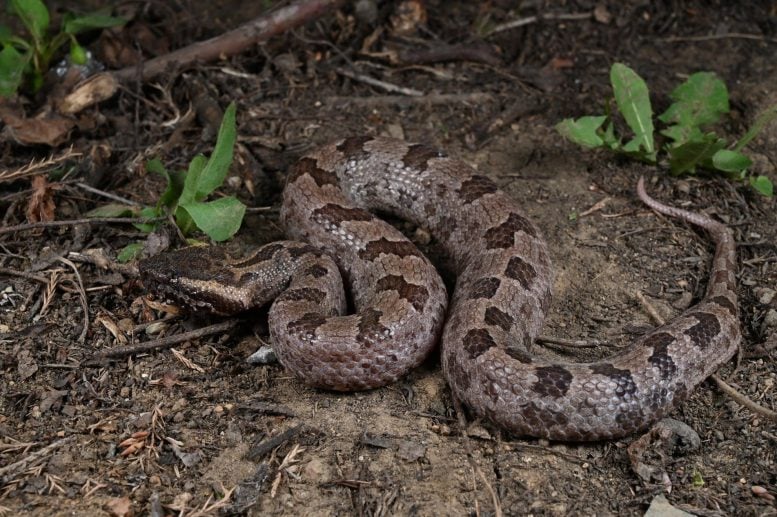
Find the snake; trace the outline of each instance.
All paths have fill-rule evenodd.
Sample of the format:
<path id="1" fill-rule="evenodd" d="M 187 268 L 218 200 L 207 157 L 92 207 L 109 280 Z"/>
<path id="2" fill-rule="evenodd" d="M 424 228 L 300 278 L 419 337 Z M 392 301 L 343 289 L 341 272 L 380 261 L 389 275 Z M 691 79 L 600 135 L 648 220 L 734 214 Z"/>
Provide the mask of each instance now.
<path id="1" fill-rule="evenodd" d="M 288 240 L 265 244 L 246 256 L 234 256 L 222 246 L 188 247 L 144 259 L 138 263 L 143 282 L 152 291 L 192 310 L 225 315 L 245 312 L 272 302 L 268 314 L 269 335 L 281 365 L 307 384 L 327 390 L 344 391 L 366 390 L 393 383 L 420 364 L 439 343 L 443 374 L 455 400 L 514 435 L 575 442 L 619 438 L 642 431 L 668 413 L 735 353 L 741 340 L 736 289 L 736 245 L 731 229 L 706 215 L 668 206 L 648 196 L 642 177 L 637 183 L 637 195 L 651 210 L 704 229 L 715 245 L 706 293 L 697 303 L 608 358 L 589 362 L 568 362 L 546 358 L 533 347 L 550 306 L 553 273 L 547 246 L 538 228 L 496 183 L 464 162 L 433 147 L 385 137 L 357 136 L 336 141 L 310 152 L 289 168 L 279 216 Z M 456 278 L 451 297 L 436 267 L 404 234 L 380 217 L 383 213 L 426 228 L 440 246 Z"/>

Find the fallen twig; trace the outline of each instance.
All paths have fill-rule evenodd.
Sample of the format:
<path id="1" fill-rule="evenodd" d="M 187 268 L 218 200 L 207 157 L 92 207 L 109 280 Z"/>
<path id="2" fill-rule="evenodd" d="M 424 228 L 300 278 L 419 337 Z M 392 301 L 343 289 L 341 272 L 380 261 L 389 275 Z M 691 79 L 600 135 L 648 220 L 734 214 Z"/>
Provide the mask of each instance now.
<path id="1" fill-rule="evenodd" d="M 227 56 L 236 55 L 253 45 L 318 17 L 343 4 L 344 0 L 308 0 L 298 1 L 269 13 L 264 14 L 230 31 L 210 39 L 192 44 L 167 54 L 112 73 L 116 78 L 123 82 L 139 78 L 145 81 L 160 75 L 170 68 L 181 67 L 196 62 L 209 62 Z"/>
<path id="2" fill-rule="evenodd" d="M 717 384 L 720 389 L 739 404 L 749 409 L 753 412 L 764 417 L 777 422 L 777 412 L 771 410 L 760 405 L 741 393 L 721 379 L 717 374 L 712 374 L 711 377 Z"/>
<path id="3" fill-rule="evenodd" d="M 141 203 L 122 197 L 112 193 L 97 189 L 86 184 L 82 182 L 76 182 L 75 185 L 83 190 L 127 205 L 134 206 L 142 206 Z"/>
<path id="4" fill-rule="evenodd" d="M 148 224 L 165 220 L 166 218 L 162 217 L 154 218 L 116 218 L 107 217 L 103 218 L 86 218 L 70 220 L 48 221 L 43 221 L 32 223 L 28 223 L 0 228 L 0 234 L 11 233 L 18 231 L 24 231 L 34 229 L 54 227 L 69 226 L 84 224 L 115 223 L 130 224 Z"/>
<path id="5" fill-rule="evenodd" d="M 353 72 L 343 68 L 336 68 L 337 73 L 349 78 L 390 92 L 399 93 L 409 96 L 420 97 L 424 95 L 422 91 L 397 85 L 376 79 L 370 76 Z"/>
<path id="6" fill-rule="evenodd" d="M 287 430 L 260 443 L 246 454 L 246 459 L 250 461 L 256 461 L 263 457 L 274 449 L 293 438 L 303 430 L 303 426 L 300 424 Z"/>
<path id="7" fill-rule="evenodd" d="M 82 329 L 78 341 L 83 344 L 85 340 L 89 327 L 90 318 L 89 317 L 89 306 L 82 278 L 75 264 L 71 260 L 61 257 L 58 260 L 72 269 L 75 275 L 77 282 L 74 282 L 78 292 L 84 315 L 84 320 Z"/>
<path id="8" fill-rule="evenodd" d="M 336 108 L 351 106 L 361 107 L 380 106 L 397 106 L 402 107 L 412 105 L 427 104 L 431 105 L 463 103 L 476 103 L 493 101 L 496 97 L 490 93 L 480 92 L 473 92 L 461 94 L 431 94 L 420 96 L 409 96 L 393 95 L 362 97 L 344 96 L 335 96 L 327 97 L 323 102 L 328 106 Z"/>
<path id="9" fill-rule="evenodd" d="M 662 326 L 666 323 L 662 316 L 658 313 L 654 306 L 649 302 L 640 291 L 635 292 L 635 296 L 651 318 L 657 325 Z"/>
<path id="10" fill-rule="evenodd" d="M 586 12 L 584 13 L 567 13 L 557 14 L 549 13 L 525 17 L 498 25 L 488 32 L 484 37 L 489 37 L 495 34 L 541 21 L 548 21 L 581 20 L 592 18 L 594 12 Z"/>
<path id="11" fill-rule="evenodd" d="M 658 41 L 673 43 L 674 42 L 693 42 L 714 40 L 727 39 L 745 39 L 777 43 L 777 38 L 771 38 L 761 35 L 755 34 L 739 33 L 733 32 L 735 33 L 716 34 L 697 36 L 672 36 L 664 38 L 658 38 Z"/>
<path id="12" fill-rule="evenodd" d="M 0 468 L 0 481 L 4 484 L 8 482 L 13 475 L 27 467 L 30 464 L 42 458 L 63 445 L 75 439 L 76 435 L 71 435 L 51 443 L 43 448 L 28 455 L 16 462 Z"/>
<path id="13" fill-rule="evenodd" d="M 168 348 L 182 342 L 202 337 L 227 331 L 237 326 L 241 321 L 237 319 L 233 319 L 227 321 L 201 328 L 196 330 L 128 346 L 114 348 L 97 353 L 91 358 L 84 362 L 84 366 L 91 366 L 102 359 L 111 358 L 115 358 Z"/>

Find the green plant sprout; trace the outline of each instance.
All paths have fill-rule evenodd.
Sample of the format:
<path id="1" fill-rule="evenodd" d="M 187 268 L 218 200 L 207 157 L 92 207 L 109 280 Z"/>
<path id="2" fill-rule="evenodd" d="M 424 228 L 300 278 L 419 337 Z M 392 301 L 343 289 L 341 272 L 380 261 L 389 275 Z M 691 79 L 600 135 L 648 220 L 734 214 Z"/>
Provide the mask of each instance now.
<path id="1" fill-rule="evenodd" d="M 752 188 L 769 198 L 773 195 L 773 185 L 767 176 L 749 174 L 752 161 L 740 151 L 755 137 L 757 133 L 777 116 L 777 105 L 772 106 L 758 116 L 754 124 L 738 141 L 731 145 L 708 128 L 729 112 L 729 96 L 726 86 L 715 74 L 708 72 L 694 73 L 671 93 L 672 105 L 656 119 L 662 124 L 660 146 L 656 145 L 652 108 L 646 83 L 638 74 L 624 64 L 616 63 L 611 66 L 610 78 L 617 109 L 633 133 L 633 138 L 624 144 L 616 132 L 609 102 L 604 115 L 565 119 L 556 125 L 556 130 L 565 138 L 586 148 L 604 148 L 654 165 L 665 155 L 671 172 L 676 175 L 694 174 L 698 168 L 720 173 L 732 179 L 748 181 Z"/>
<path id="2" fill-rule="evenodd" d="M 84 65 L 87 60 L 87 52 L 78 42 L 75 36 L 82 32 L 94 29 L 111 27 L 125 24 L 126 20 L 96 12 L 84 15 L 67 14 L 63 17 L 61 31 L 52 37 L 49 33 L 49 12 L 42 0 L 8 0 L 8 11 L 19 18 L 29 34 L 29 40 L 13 34 L 7 26 L 0 26 L 0 96 L 9 97 L 19 90 L 26 77 L 29 81 L 29 87 L 33 93 L 38 91 L 43 84 L 43 78 L 58 50 L 66 43 L 70 43 L 70 58 L 73 63 Z"/>
<path id="3" fill-rule="evenodd" d="M 183 235 L 187 236 L 199 229 L 214 241 L 223 241 L 233 236 L 241 225 L 247 207 L 233 196 L 223 197 L 208 201 L 207 197 L 223 184 L 233 159 L 233 151 L 237 136 L 235 120 L 236 105 L 232 102 L 225 111 L 212 154 L 208 157 L 200 154 L 192 158 L 187 171 L 168 172 L 159 159 L 147 161 L 147 170 L 165 177 L 167 185 L 155 206 L 131 207 L 121 204 L 108 204 L 88 212 L 86 217 L 116 217 L 133 216 L 151 219 L 165 216 L 169 214 L 174 216 L 175 223 Z M 126 262 L 137 257 L 143 248 L 143 243 L 132 243 L 121 250 L 117 258 L 120 262 Z M 157 229 L 160 223 L 135 224 L 141 231 L 149 233 Z"/>

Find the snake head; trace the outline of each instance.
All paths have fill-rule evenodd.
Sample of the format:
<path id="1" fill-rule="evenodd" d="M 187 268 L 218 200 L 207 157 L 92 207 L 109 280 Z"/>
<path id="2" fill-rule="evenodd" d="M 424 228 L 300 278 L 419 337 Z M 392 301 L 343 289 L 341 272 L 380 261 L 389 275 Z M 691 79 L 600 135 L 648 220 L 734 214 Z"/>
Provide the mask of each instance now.
<path id="1" fill-rule="evenodd" d="M 191 312 L 218 315 L 231 315 L 244 311 L 251 306 L 249 293 L 236 284 L 234 275 L 225 267 L 229 259 L 225 251 L 219 247 L 188 247 L 141 260 L 138 264 L 141 280 L 146 288 L 160 297 Z"/>

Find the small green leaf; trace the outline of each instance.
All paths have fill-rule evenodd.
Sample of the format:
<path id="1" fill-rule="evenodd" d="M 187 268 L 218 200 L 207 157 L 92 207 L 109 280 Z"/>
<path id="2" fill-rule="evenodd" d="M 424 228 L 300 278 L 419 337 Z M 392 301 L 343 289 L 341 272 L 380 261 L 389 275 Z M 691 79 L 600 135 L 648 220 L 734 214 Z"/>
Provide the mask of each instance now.
<path id="1" fill-rule="evenodd" d="M 122 217 L 130 217 L 135 215 L 139 212 L 137 208 L 123 204 L 115 203 L 111 203 L 94 208 L 84 214 L 88 218 Z"/>
<path id="2" fill-rule="evenodd" d="M 749 178 L 750 184 L 752 188 L 753 188 L 762 195 L 770 198 L 773 196 L 774 192 L 773 184 L 769 178 L 760 174 L 759 176 Z"/>
<path id="3" fill-rule="evenodd" d="M 24 70 L 31 56 L 30 52 L 23 54 L 10 45 L 6 45 L 0 52 L 0 96 L 4 97 L 8 97 L 14 94 L 19 88 L 22 82 Z"/>
<path id="4" fill-rule="evenodd" d="M 160 175 L 166 179 L 170 179 L 168 173 L 162 162 L 158 158 L 154 158 L 146 162 L 146 170 L 149 172 Z"/>
<path id="5" fill-rule="evenodd" d="M 180 195 L 179 204 L 188 204 L 197 201 L 201 201 L 203 197 L 197 197 L 197 192 L 201 174 L 207 162 L 207 158 L 201 154 L 197 154 L 192 160 L 184 177 L 184 183 L 182 191 Z"/>
<path id="6" fill-rule="evenodd" d="M 151 219 L 159 217 L 162 215 L 155 207 L 144 207 L 139 211 L 138 216 L 145 219 Z M 139 230 L 145 233 L 150 233 L 158 227 L 158 223 L 133 223 L 133 227 L 134 226 Z"/>
<path id="7" fill-rule="evenodd" d="M 705 482 L 701 473 L 697 471 L 694 470 L 693 474 L 692 475 L 692 485 L 696 488 L 700 488 L 704 486 Z"/>
<path id="8" fill-rule="evenodd" d="M 673 174 L 681 174 L 687 172 L 694 172 L 697 166 L 702 166 L 711 165 L 712 156 L 717 152 L 725 147 L 725 141 L 719 138 L 712 133 L 705 135 L 705 140 L 698 142 L 688 142 L 669 149 L 670 161 L 670 167 Z"/>
<path id="9" fill-rule="evenodd" d="M 79 65 L 84 65 L 88 61 L 86 50 L 81 46 L 80 46 L 74 38 L 71 42 L 70 53 L 70 58 L 73 63 Z"/>
<path id="10" fill-rule="evenodd" d="M 644 150 L 648 159 L 655 160 L 655 153 L 652 116 L 652 110 L 647 86 L 643 79 L 630 68 L 620 63 L 614 63 L 611 69 L 610 77 L 616 102 L 620 112 L 635 135 L 633 142 L 625 145 L 624 150 L 628 147 L 632 153 L 640 148 Z"/>
<path id="11" fill-rule="evenodd" d="M 40 0 L 9 0 L 9 6 L 11 11 L 19 17 L 32 36 L 34 40 L 39 43 L 45 40 L 47 30 L 49 26 L 49 13 L 44 3 Z"/>
<path id="12" fill-rule="evenodd" d="M 160 197 L 159 202 L 159 206 L 163 206 L 172 209 L 177 203 L 182 193 L 185 177 L 185 171 L 175 171 L 169 174 L 168 179 L 167 187 L 164 193 Z"/>
<path id="13" fill-rule="evenodd" d="M 736 151 L 739 151 L 747 145 L 762 129 L 773 121 L 777 116 L 777 104 L 769 107 L 760 114 L 756 119 L 756 120 L 749 130 L 744 134 L 732 149 Z"/>
<path id="14" fill-rule="evenodd" d="M 712 156 L 712 163 L 715 169 L 729 173 L 740 173 L 745 171 L 752 165 L 752 161 L 745 155 L 739 152 L 725 149 L 721 149 Z"/>
<path id="15" fill-rule="evenodd" d="M 620 139 L 616 137 L 614 130 L 614 124 L 612 120 L 608 120 L 604 132 L 602 136 L 604 144 L 612 150 L 617 150 L 621 145 Z"/>
<path id="16" fill-rule="evenodd" d="M 223 241 L 233 236 L 240 227 L 246 208 L 239 200 L 231 196 L 204 203 L 195 203 L 179 207 L 186 211 L 198 228 L 215 241 Z"/>
<path id="17" fill-rule="evenodd" d="M 180 199 L 175 211 L 175 222 L 183 235 L 186 236 L 195 231 L 197 227 L 192 218 L 180 202 Z M 190 204 L 196 204 L 196 201 L 191 201 Z"/>
<path id="18" fill-rule="evenodd" d="M 65 20 L 63 28 L 63 32 L 74 35 L 89 30 L 101 28 L 107 28 L 122 25 L 126 23 L 126 19 L 95 13 L 74 17 Z"/>
<path id="19" fill-rule="evenodd" d="M 675 101 L 658 119 L 667 124 L 672 123 L 685 128 L 696 127 L 712 124 L 718 121 L 721 115 L 729 112 L 729 96 L 726 86 L 713 72 L 699 72 L 692 75 L 683 83 L 674 89 L 670 96 Z"/>
<path id="20" fill-rule="evenodd" d="M 704 140 L 704 134 L 698 126 L 673 125 L 662 130 L 661 134 L 669 138 L 675 142 L 671 145 L 679 145 L 688 142 L 700 142 Z"/>
<path id="21" fill-rule="evenodd" d="M 143 243 L 131 243 L 123 248 L 117 255 L 117 260 L 121 263 L 126 263 L 139 257 L 140 257 L 144 247 Z"/>
<path id="22" fill-rule="evenodd" d="M 234 102 L 229 105 L 224 114 L 215 145 L 212 153 L 200 175 L 197 185 L 197 190 L 196 199 L 202 199 L 217 188 L 222 185 L 233 159 L 233 151 L 237 136 L 235 118 L 236 107 Z"/>
<path id="23" fill-rule="evenodd" d="M 599 129 L 606 120 L 606 116 L 585 116 L 578 119 L 566 119 L 562 121 L 555 126 L 556 130 L 565 138 L 579 145 L 590 148 L 600 147 L 605 143 L 598 133 Z"/>
<path id="24" fill-rule="evenodd" d="M 166 189 L 160 197 L 156 208 L 166 207 L 172 209 L 176 204 L 182 192 L 184 183 L 185 173 L 180 171 L 169 173 L 157 157 L 146 162 L 146 170 L 161 176 L 166 180 Z"/>

